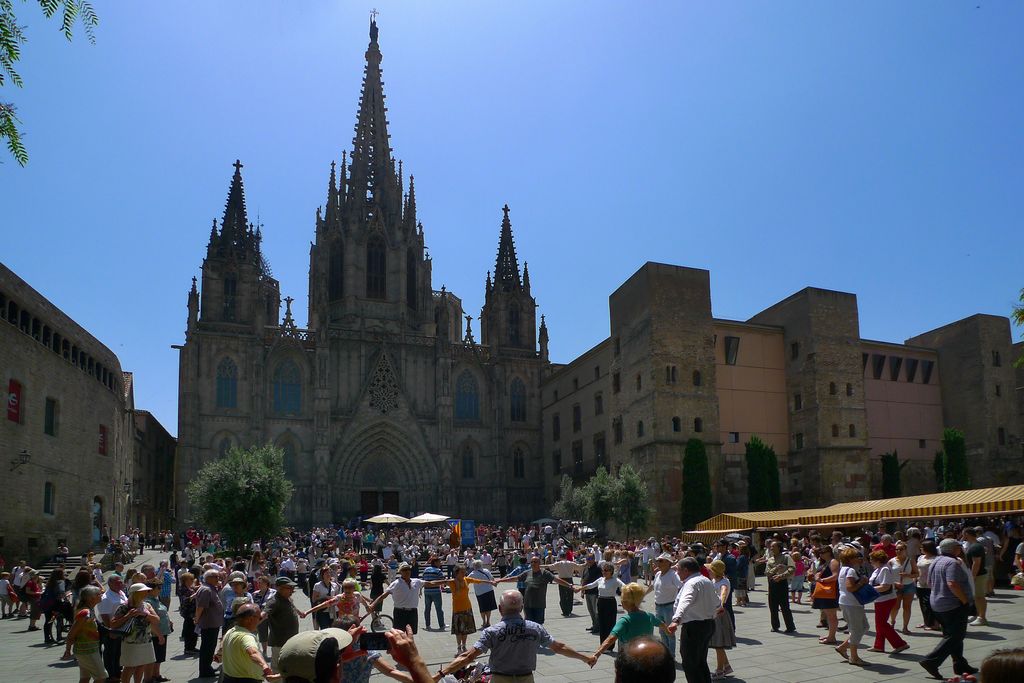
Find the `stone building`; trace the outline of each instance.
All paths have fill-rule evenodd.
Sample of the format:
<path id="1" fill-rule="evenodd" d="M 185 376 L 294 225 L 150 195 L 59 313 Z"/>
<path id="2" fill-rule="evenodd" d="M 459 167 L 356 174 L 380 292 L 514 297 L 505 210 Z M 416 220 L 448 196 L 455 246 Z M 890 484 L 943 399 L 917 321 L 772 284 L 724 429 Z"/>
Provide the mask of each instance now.
<path id="1" fill-rule="evenodd" d="M 178 518 L 190 522 L 185 486 L 203 465 L 234 447 L 273 443 L 284 450 L 286 471 L 296 490 L 286 514 L 291 523 L 302 526 L 341 521 L 359 514 L 437 512 L 485 520 L 526 520 L 544 511 L 539 388 L 548 364 L 546 328 L 538 325 L 528 270 L 518 264 L 508 206 L 502 211 L 495 271 L 487 274 L 479 342 L 473 338 L 470 316 L 463 317 L 461 300 L 451 292 L 434 290 L 424 228 L 417 214 L 414 180 L 393 157 L 388 134 L 377 26 L 372 24 L 351 152 L 331 166 L 325 205 L 316 211 L 310 255 L 307 325 L 300 327 L 293 318 L 291 297 L 285 298 L 284 318 L 280 319 L 281 292 L 261 247 L 262 226 L 253 226 L 247 217 L 240 163 L 236 162 L 223 217 L 211 230 L 200 279 L 189 292 L 185 341 L 180 350 L 178 454 L 176 480 Z"/>
<path id="2" fill-rule="evenodd" d="M 133 459 L 133 475 L 129 489 L 131 526 L 135 526 L 145 532 L 155 532 L 174 528 L 174 467 L 176 439 L 170 435 L 153 414 L 145 410 L 132 410 L 131 430 Z"/>
<path id="3" fill-rule="evenodd" d="M 120 483 L 130 476 L 131 468 L 129 420 L 123 375 L 116 355 L 4 265 L 0 264 L 0 378 L 7 391 L 6 416 L 0 423 L 0 465 L 5 473 L 3 525 L 0 531 L 0 552 L 11 561 L 24 558 L 31 562 L 52 556 L 58 544 L 66 543 L 75 554 L 99 544 L 104 535 L 123 530 L 128 511 Z"/>
<path id="4" fill-rule="evenodd" d="M 742 322 L 713 318 L 708 271 L 648 262 L 610 296 L 610 336 L 569 364 L 554 366 L 541 388 L 547 501 L 554 502 L 563 473 L 583 482 L 600 466 L 612 468 L 629 461 L 646 474 L 655 511 L 653 527 L 677 531 L 686 483 L 682 478 L 682 455 L 688 438 L 704 440 L 710 463 L 715 512 L 746 509 L 745 443 L 754 435 L 776 448 L 785 507 L 812 507 L 881 495 L 880 454 L 895 451 L 907 464 L 901 479 L 906 495 L 935 491 L 932 463 L 946 425 L 965 431 L 974 486 L 994 486 L 1020 482 L 1023 458 L 1024 411 L 1012 362 L 1024 346 L 1012 344 L 1008 319 L 980 314 L 915 337 L 902 344 L 861 339 L 856 295 L 809 287 Z"/>

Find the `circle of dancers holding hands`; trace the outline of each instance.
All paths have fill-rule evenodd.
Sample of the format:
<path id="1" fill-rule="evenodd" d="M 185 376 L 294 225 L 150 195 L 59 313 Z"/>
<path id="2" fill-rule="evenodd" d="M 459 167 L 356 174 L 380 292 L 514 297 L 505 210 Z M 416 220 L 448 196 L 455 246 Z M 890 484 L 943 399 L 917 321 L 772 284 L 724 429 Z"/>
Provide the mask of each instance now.
<path id="1" fill-rule="evenodd" d="M 0 572 L 3 617 L 31 616 L 30 631 L 43 613 L 47 642 L 65 642 L 65 659 L 78 659 L 81 681 L 161 682 L 160 663 L 166 659 L 171 585 L 176 585 L 185 654 L 198 655 L 200 677 L 222 676 L 223 681 L 282 680 L 288 683 L 365 681 L 374 670 L 401 681 L 480 680 L 509 683 L 531 682 L 541 648 L 595 666 L 600 657 L 615 653 L 616 681 L 673 681 L 679 667 L 688 683 L 725 679 L 735 674 L 727 652 L 737 646 L 735 609 L 747 607 L 759 573 L 764 577 L 771 631 L 796 633 L 791 605 L 801 605 L 810 583 L 809 606 L 819 614 L 820 642 L 853 667 L 871 667 L 864 653 L 899 655 L 907 650 L 915 602 L 920 615 L 919 631 L 939 631 L 943 636 L 919 664 L 933 679 L 971 683 L 979 672 L 964 658 L 963 645 L 967 627 L 987 627 L 987 602 L 999 578 L 1024 587 L 1024 530 L 1017 519 L 1002 519 L 981 527 L 944 525 L 855 532 L 773 534 L 758 551 L 751 538 L 734 535 L 704 544 L 666 538 L 601 544 L 580 539 L 570 527 L 478 528 L 478 547 L 450 547 L 448 528 L 372 531 L 329 529 L 295 532 L 250 547 L 247 557 L 219 559 L 192 544 L 193 535 L 183 535 L 169 562 L 132 572 L 120 565 L 105 581 L 98 571 L 66 583 L 57 569 L 43 587 L 36 572 L 20 564 L 17 578 Z M 549 584 L 557 584 L 560 615 L 567 618 L 582 601 L 590 618 L 586 629 L 597 636 L 595 651 L 585 654 L 553 638 L 545 627 Z M 456 642 L 452 660 L 429 672 L 414 642 L 420 626 L 421 597 L 425 629 L 449 630 Z M 982 665 L 985 683 L 1024 680 L 1024 648 L 993 652 Z M 874 642 L 864 644 L 868 610 L 874 613 Z M 291 599 L 297 590 L 307 594 L 311 607 L 301 611 Z M 74 609 L 61 608 L 64 588 L 74 592 Z M 950 658 L 955 676 L 945 679 L 938 668 Z M 441 594 L 452 596 L 447 627 Z M 312 618 L 314 630 L 300 633 L 300 619 Z M 482 623 L 479 632 L 471 593 Z M 400 667 L 381 657 L 386 650 Z M 488 654 L 489 666 L 475 661 Z M 382 608 L 390 597 L 391 614 Z"/>

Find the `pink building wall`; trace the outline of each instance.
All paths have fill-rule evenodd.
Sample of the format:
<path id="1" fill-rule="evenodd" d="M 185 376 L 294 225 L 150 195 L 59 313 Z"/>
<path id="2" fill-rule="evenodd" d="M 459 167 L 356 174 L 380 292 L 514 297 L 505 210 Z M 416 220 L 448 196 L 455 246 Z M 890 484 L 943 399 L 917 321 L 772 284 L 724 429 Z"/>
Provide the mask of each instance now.
<path id="1" fill-rule="evenodd" d="M 909 461 L 901 478 L 904 495 L 935 492 L 932 465 L 936 451 L 940 450 L 943 427 L 942 403 L 937 353 L 928 349 L 869 341 L 863 341 L 862 352 L 868 354 L 864 369 L 865 406 L 872 459 L 884 453 L 896 451 L 901 461 Z M 875 378 L 874 358 L 885 355 L 885 362 L 880 378 Z M 923 365 L 927 360 L 934 363 L 928 383 L 924 383 Z M 892 373 L 892 361 L 893 357 L 902 359 L 894 380 Z M 912 382 L 908 374 L 911 360 L 916 360 L 918 365 Z M 876 461 L 872 465 L 872 469 L 880 469 Z"/>

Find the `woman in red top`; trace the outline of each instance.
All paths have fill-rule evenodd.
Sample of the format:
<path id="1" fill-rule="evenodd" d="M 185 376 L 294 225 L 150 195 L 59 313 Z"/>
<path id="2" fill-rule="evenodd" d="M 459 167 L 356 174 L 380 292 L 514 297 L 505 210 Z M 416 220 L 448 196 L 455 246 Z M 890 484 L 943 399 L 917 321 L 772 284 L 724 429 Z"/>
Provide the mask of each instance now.
<path id="1" fill-rule="evenodd" d="M 40 615 L 39 603 L 42 592 L 42 587 L 38 572 L 32 571 L 28 580 L 24 585 L 24 589 L 30 612 L 30 624 L 27 631 L 37 631 L 39 628 L 36 623 Z"/>

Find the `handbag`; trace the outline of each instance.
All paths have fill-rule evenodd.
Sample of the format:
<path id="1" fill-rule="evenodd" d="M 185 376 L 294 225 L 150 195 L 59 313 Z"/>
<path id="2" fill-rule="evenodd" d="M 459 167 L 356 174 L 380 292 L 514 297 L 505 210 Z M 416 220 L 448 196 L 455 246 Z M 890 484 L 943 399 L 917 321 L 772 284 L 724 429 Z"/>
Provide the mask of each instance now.
<path id="1" fill-rule="evenodd" d="M 866 605 L 876 600 L 880 595 L 878 591 L 874 587 L 869 584 L 865 584 L 852 593 L 854 596 L 861 605 Z"/>
<path id="2" fill-rule="evenodd" d="M 812 594 L 812 599 L 819 599 L 834 600 L 838 598 L 838 584 L 835 582 L 826 583 L 819 580 L 815 584 Z"/>

